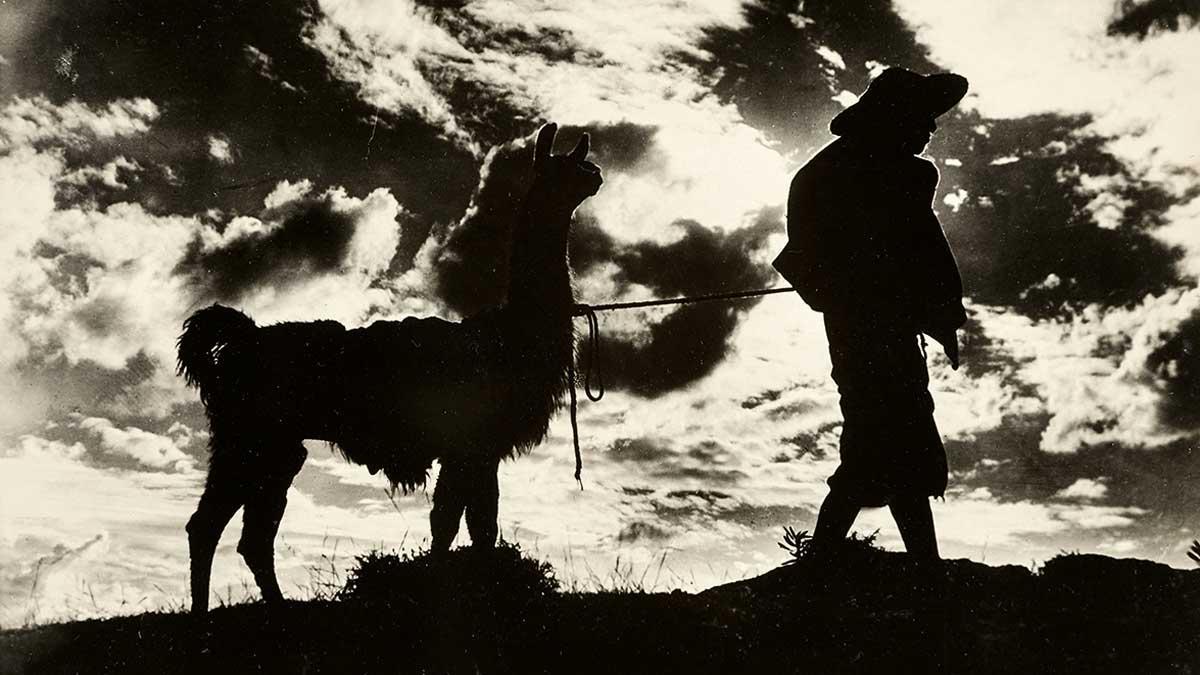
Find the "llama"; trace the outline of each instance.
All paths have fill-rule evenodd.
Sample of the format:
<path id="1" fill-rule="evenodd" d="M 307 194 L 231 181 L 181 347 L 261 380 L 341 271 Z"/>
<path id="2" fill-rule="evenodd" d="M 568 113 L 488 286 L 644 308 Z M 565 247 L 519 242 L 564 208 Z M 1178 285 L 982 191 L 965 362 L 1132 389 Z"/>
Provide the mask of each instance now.
<path id="1" fill-rule="evenodd" d="M 494 546 L 498 531 L 498 463 L 543 441 L 551 417 L 561 405 L 573 353 L 572 294 L 566 244 L 573 213 L 603 183 L 599 167 L 588 161 L 589 139 L 585 133 L 568 155 L 550 155 L 558 126 L 549 123 L 538 132 L 534 152 L 534 178 L 512 233 L 510 284 L 506 303 L 455 323 L 432 317 L 379 322 L 351 331 L 334 321 L 296 322 L 259 327 L 245 313 L 215 304 L 187 318 L 178 342 L 178 371 L 200 394 L 210 424 L 210 463 L 205 487 L 196 511 L 187 523 L 193 613 L 207 611 L 212 560 L 221 533 L 238 508 L 244 508 L 243 534 L 237 547 L 268 604 L 283 601 L 274 568 L 274 539 L 286 505 L 286 492 L 307 457 L 302 439 L 328 440 L 351 461 L 365 466 L 374 474 L 382 470 L 393 487 L 408 491 L 424 484 L 434 459 L 441 464 L 430 516 L 433 552 L 445 553 L 456 536 L 464 513 L 472 545 L 483 549 Z"/>

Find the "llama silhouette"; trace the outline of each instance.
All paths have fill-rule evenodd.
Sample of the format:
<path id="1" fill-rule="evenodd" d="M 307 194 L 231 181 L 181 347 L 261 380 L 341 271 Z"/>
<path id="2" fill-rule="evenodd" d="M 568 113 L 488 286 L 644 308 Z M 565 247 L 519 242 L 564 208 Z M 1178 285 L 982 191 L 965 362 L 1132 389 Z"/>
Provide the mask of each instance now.
<path id="1" fill-rule="evenodd" d="M 588 160 L 589 138 L 586 132 L 567 155 L 551 155 L 558 126 L 549 123 L 540 129 L 534 147 L 534 176 L 513 231 L 510 283 L 506 302 L 456 323 L 432 317 L 379 322 L 349 331 L 336 321 L 292 322 L 260 327 L 241 311 L 218 305 L 201 309 L 185 320 L 178 344 L 178 372 L 200 391 L 210 425 L 210 462 L 204 493 L 187 525 L 193 613 L 207 611 L 212 559 L 221 533 L 238 508 L 244 507 L 244 528 L 238 548 L 268 604 L 284 600 L 274 571 L 274 539 L 286 505 L 286 491 L 307 457 L 303 439 L 320 439 L 334 444 L 351 461 L 366 466 L 373 474 L 382 470 L 392 485 L 408 491 L 424 484 L 434 459 L 441 465 L 430 514 L 433 552 L 447 552 L 464 514 L 473 546 L 491 549 L 497 540 L 498 463 L 543 441 L 551 417 L 561 405 L 573 353 L 572 294 L 566 244 L 573 211 L 603 184 L 600 168 Z"/>

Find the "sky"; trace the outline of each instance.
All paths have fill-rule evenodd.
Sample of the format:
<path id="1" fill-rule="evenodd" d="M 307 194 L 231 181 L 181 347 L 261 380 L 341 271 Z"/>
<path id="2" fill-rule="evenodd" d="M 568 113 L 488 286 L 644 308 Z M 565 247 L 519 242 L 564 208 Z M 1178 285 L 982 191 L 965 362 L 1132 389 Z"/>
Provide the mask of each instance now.
<path id="1" fill-rule="evenodd" d="M 1200 129 L 1194 122 L 1200 51 L 1197 5 L 1167 0 L 979 0 L 824 1 L 334 0 L 198 3 L 10 0 L 0 3 L 0 487 L 0 627 L 186 606 L 187 545 L 183 527 L 197 501 L 207 466 L 207 424 L 196 393 L 174 374 L 174 342 L 187 315 L 215 301 L 238 307 L 260 322 L 333 319 L 352 327 L 410 315 L 467 316 L 504 298 L 511 208 L 529 183 L 532 133 L 546 120 L 560 123 L 563 146 L 586 129 L 606 185 L 576 213 L 570 248 L 577 300 L 596 303 L 781 286 L 769 263 L 784 242 L 784 205 L 790 175 L 831 138 L 827 124 L 886 66 L 962 73 L 972 84 L 967 98 L 943 118 L 927 153 L 942 174 L 934 204 L 961 266 L 969 310 L 960 370 L 930 352 L 931 385 L 951 467 L 950 489 L 934 509 L 943 556 L 1031 566 L 1067 550 L 1140 557 L 1180 567 L 1200 521 L 1200 287 Z M 501 467 L 501 535 L 554 565 L 563 581 L 583 589 L 635 581 L 651 590 L 698 590 L 780 565 L 782 528 L 811 529 L 836 461 L 840 418 L 820 316 L 790 294 L 752 301 L 602 314 L 607 397 L 579 407 L 585 489 L 574 483 L 570 427 L 560 414 L 542 446 Z M 293 489 L 275 549 L 285 595 L 310 598 L 366 552 L 427 545 L 430 491 L 389 497 L 384 480 L 313 442 Z M 214 593 L 231 602 L 256 596 L 249 573 L 234 550 L 241 525 L 236 518 L 224 535 L 214 566 Z M 893 549 L 903 548 L 886 510 L 868 510 L 855 527 Z"/>

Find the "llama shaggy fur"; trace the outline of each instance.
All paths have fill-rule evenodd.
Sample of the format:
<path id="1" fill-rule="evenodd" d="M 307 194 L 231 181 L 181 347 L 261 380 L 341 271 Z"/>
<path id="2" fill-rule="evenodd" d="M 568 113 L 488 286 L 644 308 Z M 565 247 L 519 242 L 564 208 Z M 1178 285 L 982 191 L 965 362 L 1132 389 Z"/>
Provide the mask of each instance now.
<path id="1" fill-rule="evenodd" d="M 535 147 L 534 179 L 513 232 L 510 285 L 506 304 L 457 322 L 428 317 L 379 322 L 349 331 L 336 321 L 292 322 L 260 327 L 241 311 L 218 305 L 199 310 L 185 321 L 178 343 L 178 372 L 199 391 L 209 419 L 211 456 L 205 491 L 188 525 L 193 611 L 206 611 L 211 560 L 221 532 L 238 508 L 244 507 L 243 537 L 238 547 L 267 601 L 282 600 L 274 570 L 273 541 L 286 504 L 286 491 L 305 460 L 304 439 L 321 439 L 336 445 L 349 460 L 385 474 L 393 486 L 410 490 L 422 485 L 435 458 L 441 465 L 431 518 L 434 551 L 447 550 L 465 513 L 473 545 L 494 546 L 497 531 L 498 463 L 541 442 L 569 382 L 567 373 L 573 354 L 572 295 L 566 251 L 571 214 L 602 182 L 598 167 L 587 161 L 587 134 L 568 155 L 550 156 L 556 127 L 548 124 L 539 133 Z"/>

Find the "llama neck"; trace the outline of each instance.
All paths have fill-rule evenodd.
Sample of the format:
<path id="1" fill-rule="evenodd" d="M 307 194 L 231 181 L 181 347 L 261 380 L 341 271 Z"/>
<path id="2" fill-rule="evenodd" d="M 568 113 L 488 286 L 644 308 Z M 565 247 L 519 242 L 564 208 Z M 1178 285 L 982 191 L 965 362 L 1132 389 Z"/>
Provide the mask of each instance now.
<path id="1" fill-rule="evenodd" d="M 510 376 L 515 391 L 508 414 L 517 422 L 513 427 L 518 430 L 512 441 L 515 449 L 527 448 L 541 441 L 546 435 L 550 419 L 559 406 L 569 381 L 568 374 L 573 354 L 572 308 L 573 298 L 567 256 L 567 237 L 571 212 L 542 208 L 531 199 L 527 199 L 513 233 L 508 301 L 503 309 L 506 343 L 512 369 Z"/>
<path id="2" fill-rule="evenodd" d="M 507 306 L 528 329 L 538 326 L 551 330 L 559 328 L 566 322 L 569 340 L 570 321 L 573 299 L 567 253 L 567 237 L 571 212 L 562 213 L 527 201 L 515 228 L 510 263 L 510 278 Z M 551 337 L 542 333 L 542 339 Z"/>

